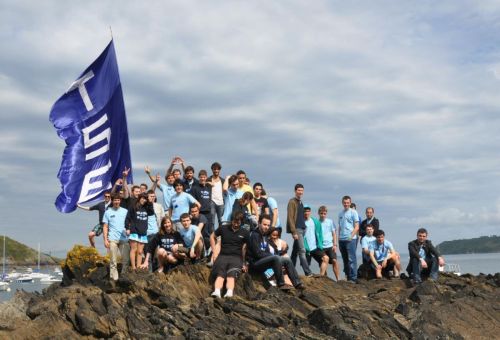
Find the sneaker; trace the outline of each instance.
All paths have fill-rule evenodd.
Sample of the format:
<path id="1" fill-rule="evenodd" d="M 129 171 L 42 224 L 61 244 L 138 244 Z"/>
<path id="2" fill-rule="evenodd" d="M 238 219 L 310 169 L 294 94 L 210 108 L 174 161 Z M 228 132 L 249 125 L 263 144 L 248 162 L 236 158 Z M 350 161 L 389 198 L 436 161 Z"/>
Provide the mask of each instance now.
<path id="1" fill-rule="evenodd" d="M 211 296 L 217 298 L 221 298 L 220 292 L 217 292 L 215 291 L 211 293 Z"/>
<path id="2" fill-rule="evenodd" d="M 284 284 L 280 286 L 279 285 L 279 289 L 284 291 L 288 291 L 292 289 L 293 287 L 289 285 L 285 284 Z"/>
<path id="3" fill-rule="evenodd" d="M 233 297 L 233 293 L 231 292 L 232 293 L 226 292 L 226 295 L 225 293 L 224 298 L 232 298 Z"/>
<path id="4" fill-rule="evenodd" d="M 301 283 L 300 283 L 296 285 L 295 288 L 297 290 L 305 290 L 305 286 Z"/>
<path id="5" fill-rule="evenodd" d="M 209 262 L 208 263 L 207 261 L 206 266 L 210 268 L 213 266 L 213 262 L 211 261 Z"/>
<path id="6" fill-rule="evenodd" d="M 275 286 L 273 287 L 277 286 L 277 284 L 275 280 L 269 280 L 269 284 L 270 282 L 271 286 Z"/>
<path id="7" fill-rule="evenodd" d="M 307 273 L 309 274 L 305 274 L 305 277 L 312 277 L 315 275 L 312 273 Z"/>

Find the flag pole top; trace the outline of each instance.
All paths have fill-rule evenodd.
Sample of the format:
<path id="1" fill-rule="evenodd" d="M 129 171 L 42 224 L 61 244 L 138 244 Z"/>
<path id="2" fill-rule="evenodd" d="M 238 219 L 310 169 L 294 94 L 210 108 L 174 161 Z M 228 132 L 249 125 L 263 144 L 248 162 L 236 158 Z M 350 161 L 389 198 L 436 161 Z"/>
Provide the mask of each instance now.
<path id="1" fill-rule="evenodd" d="M 110 33 L 111 37 L 111 40 L 113 40 L 113 35 L 111 26 L 109 26 Z"/>

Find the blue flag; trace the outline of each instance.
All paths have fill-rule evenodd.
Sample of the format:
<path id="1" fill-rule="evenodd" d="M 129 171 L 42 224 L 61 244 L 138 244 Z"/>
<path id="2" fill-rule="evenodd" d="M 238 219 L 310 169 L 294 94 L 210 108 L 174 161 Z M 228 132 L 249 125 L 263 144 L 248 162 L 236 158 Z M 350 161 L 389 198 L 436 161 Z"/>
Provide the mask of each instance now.
<path id="1" fill-rule="evenodd" d="M 109 190 L 117 179 L 121 178 L 124 168 L 131 169 L 131 160 L 124 103 L 113 41 L 112 40 L 98 58 L 89 66 L 57 101 L 53 106 L 50 113 L 50 119 L 57 131 L 58 136 L 66 142 L 58 177 L 61 183 L 62 191 L 57 198 L 55 204 L 57 209 L 61 212 L 67 213 L 75 210 L 77 203 L 84 203 L 99 199 L 104 191 Z M 129 173 L 128 182 L 132 184 L 132 174 Z"/>

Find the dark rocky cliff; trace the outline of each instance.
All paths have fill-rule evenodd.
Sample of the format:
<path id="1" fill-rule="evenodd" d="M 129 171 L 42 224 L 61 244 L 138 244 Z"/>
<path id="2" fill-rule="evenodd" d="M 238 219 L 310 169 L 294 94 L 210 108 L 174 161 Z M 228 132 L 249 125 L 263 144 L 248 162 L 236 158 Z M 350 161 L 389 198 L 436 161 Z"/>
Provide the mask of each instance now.
<path id="1" fill-rule="evenodd" d="M 404 280 L 383 280 L 363 281 L 358 285 L 345 282 L 335 282 L 327 278 L 303 278 L 307 290 L 285 293 L 273 288 L 266 290 L 259 279 L 246 274 L 237 282 L 236 297 L 229 299 L 210 299 L 209 269 L 202 265 L 181 266 L 166 275 L 142 272 L 128 273 L 122 276 L 115 286 L 107 280 L 107 260 L 83 248 L 75 248 L 76 258 L 69 255 L 64 268 L 65 278 L 62 285 L 53 285 L 40 294 L 19 293 L 10 301 L 0 305 L 0 338 L 13 339 L 66 339 L 81 338 L 148 339 L 181 338 L 204 339 L 231 338 L 256 339 L 322 338 L 351 339 L 374 338 L 413 339 L 495 339 L 500 335 L 500 274 L 457 277 L 450 275 L 442 275 L 437 283 L 428 281 L 417 287 Z"/>

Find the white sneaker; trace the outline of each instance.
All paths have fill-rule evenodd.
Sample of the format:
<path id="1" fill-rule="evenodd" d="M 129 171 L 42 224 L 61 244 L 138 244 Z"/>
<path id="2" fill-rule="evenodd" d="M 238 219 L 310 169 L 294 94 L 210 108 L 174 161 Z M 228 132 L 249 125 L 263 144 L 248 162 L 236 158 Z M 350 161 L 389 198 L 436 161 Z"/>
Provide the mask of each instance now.
<path id="1" fill-rule="evenodd" d="M 276 287 L 277 285 L 276 280 L 269 280 L 269 282 L 271 285 L 272 286 Z"/>
<path id="2" fill-rule="evenodd" d="M 224 298 L 229 298 L 233 297 L 233 292 L 226 292 L 226 295 L 225 293 Z"/>
<path id="3" fill-rule="evenodd" d="M 212 297 L 221 298 L 220 292 L 217 292 L 215 291 L 211 293 L 211 295 Z"/>

